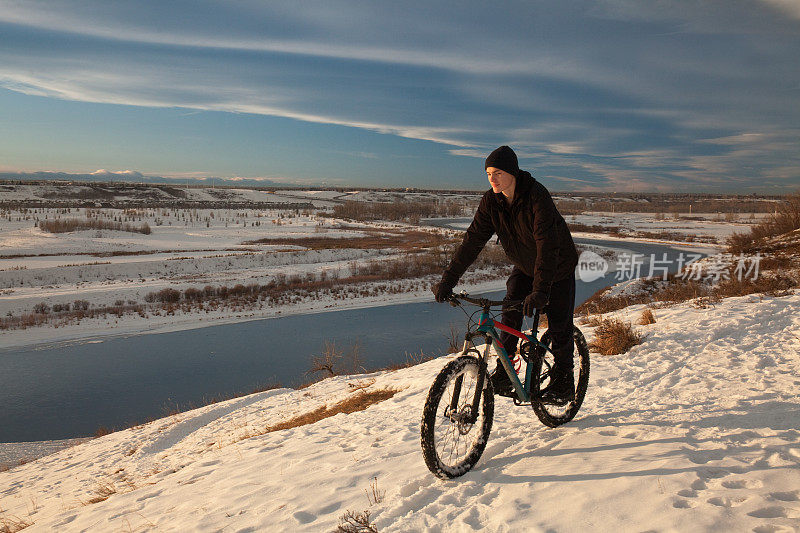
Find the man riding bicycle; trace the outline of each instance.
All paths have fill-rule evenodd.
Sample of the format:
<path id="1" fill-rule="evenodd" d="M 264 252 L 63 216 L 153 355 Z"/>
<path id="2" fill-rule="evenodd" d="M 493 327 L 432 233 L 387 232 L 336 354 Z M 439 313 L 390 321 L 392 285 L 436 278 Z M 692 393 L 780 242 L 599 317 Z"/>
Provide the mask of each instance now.
<path id="1" fill-rule="evenodd" d="M 485 159 L 485 167 L 491 187 L 483 196 L 473 220 L 440 281 L 432 287 L 437 302 L 447 301 L 459 279 L 476 258 L 488 240 L 496 233 L 505 252 L 514 267 L 507 281 L 506 300 L 524 300 L 522 310 L 515 308 L 502 310 L 502 322 L 515 329 L 521 329 L 524 314 L 530 317 L 537 308 L 547 315 L 555 362 L 551 375 L 550 385 L 543 391 L 542 398 L 558 402 L 569 401 L 574 395 L 573 360 L 573 320 L 575 293 L 575 268 L 578 262 L 578 254 L 569 230 L 546 188 L 532 177 L 530 173 L 519 169 L 517 156 L 509 146 L 500 146 Z M 496 394 L 513 397 L 513 388 L 506 372 L 498 369 L 491 378 Z M 500 340 L 510 357 L 517 351 L 517 337 L 501 331 Z"/>

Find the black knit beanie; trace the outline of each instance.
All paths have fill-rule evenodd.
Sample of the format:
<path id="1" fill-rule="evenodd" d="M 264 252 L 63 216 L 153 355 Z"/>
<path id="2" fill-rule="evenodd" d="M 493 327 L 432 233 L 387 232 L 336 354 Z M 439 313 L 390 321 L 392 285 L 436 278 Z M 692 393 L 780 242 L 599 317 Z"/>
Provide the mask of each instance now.
<path id="1" fill-rule="evenodd" d="M 492 167 L 502 170 L 517 177 L 519 172 L 518 160 L 516 154 L 509 146 L 503 145 L 493 151 L 485 160 L 485 168 Z"/>

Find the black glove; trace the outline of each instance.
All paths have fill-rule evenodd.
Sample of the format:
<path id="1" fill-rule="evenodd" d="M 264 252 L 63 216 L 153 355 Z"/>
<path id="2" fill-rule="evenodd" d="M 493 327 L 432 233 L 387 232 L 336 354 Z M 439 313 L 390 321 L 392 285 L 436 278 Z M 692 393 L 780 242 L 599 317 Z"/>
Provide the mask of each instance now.
<path id="1" fill-rule="evenodd" d="M 432 286 L 432 292 L 434 293 L 436 302 L 441 303 L 447 302 L 453 293 L 453 286 L 443 281 Z"/>
<path id="2" fill-rule="evenodd" d="M 549 300 L 549 294 L 542 291 L 537 291 L 528 295 L 523 302 L 523 312 L 525 316 L 532 317 L 536 309 L 542 310 L 547 304 Z"/>

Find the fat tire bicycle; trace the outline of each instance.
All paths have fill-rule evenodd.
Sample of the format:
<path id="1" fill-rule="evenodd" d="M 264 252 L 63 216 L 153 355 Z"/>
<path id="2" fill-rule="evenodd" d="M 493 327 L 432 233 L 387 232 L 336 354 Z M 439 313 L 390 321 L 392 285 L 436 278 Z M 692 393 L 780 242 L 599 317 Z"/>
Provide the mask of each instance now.
<path id="1" fill-rule="evenodd" d="M 474 298 L 463 292 L 450 298 L 451 305 L 460 306 L 464 302 L 480 307 L 469 318 L 462 354 L 442 368 L 431 386 L 424 407 L 421 428 L 421 441 L 424 460 L 430 471 L 438 477 L 445 479 L 461 476 L 470 470 L 480 458 L 486 446 L 492 425 L 494 412 L 494 393 L 488 369 L 491 347 L 497 352 L 497 364 L 495 372 L 505 371 L 511 380 L 515 395 L 513 401 L 516 406 L 531 406 L 538 419 L 547 427 L 556 427 L 572 420 L 580 408 L 586 393 L 589 377 L 589 350 L 583 334 L 576 326 L 573 331 L 575 349 L 573 353 L 575 392 L 574 399 L 563 404 L 548 402 L 542 398 L 542 393 L 549 383 L 554 361 L 549 330 L 537 339 L 540 312 L 536 309 L 530 336 L 495 320 L 492 307 L 512 307 L 521 305 L 522 301 L 495 301 L 482 298 Z M 518 365 L 525 363 L 524 382 L 520 380 L 514 363 L 499 341 L 498 329 L 521 338 Z M 481 337 L 485 343 L 482 354 L 473 341 Z"/>

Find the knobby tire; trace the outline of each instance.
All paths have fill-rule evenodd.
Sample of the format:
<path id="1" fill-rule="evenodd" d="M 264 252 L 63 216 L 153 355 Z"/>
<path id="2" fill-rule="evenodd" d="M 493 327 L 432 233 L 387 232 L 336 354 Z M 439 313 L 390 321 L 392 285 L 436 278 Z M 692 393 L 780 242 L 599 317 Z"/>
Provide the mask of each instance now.
<path id="1" fill-rule="evenodd" d="M 427 466 L 434 475 L 443 479 L 458 477 L 469 471 L 477 462 L 485 449 L 492 425 L 494 406 L 494 394 L 488 374 L 484 380 L 484 388 L 480 397 L 478 418 L 472 426 L 454 421 L 450 410 L 459 377 L 462 377 L 460 394 L 457 399 L 457 412 L 462 413 L 472 405 L 480 362 L 475 356 L 461 356 L 446 365 L 438 375 L 430 389 L 425 403 L 421 428 L 421 441 L 424 459 Z"/>
<path id="2" fill-rule="evenodd" d="M 573 331 L 573 336 L 575 343 L 575 349 L 573 357 L 575 374 L 575 399 L 564 406 L 556 406 L 544 403 L 538 399 L 543 383 L 542 378 L 534 379 L 532 386 L 532 407 L 539 420 L 545 425 L 553 428 L 571 421 L 580 409 L 588 387 L 590 366 L 588 345 L 581 331 L 576 326 Z M 542 376 L 544 367 L 541 356 L 536 358 L 536 365 L 533 369 L 533 376 Z M 549 346 L 552 340 L 546 332 L 542 337 L 541 342 Z M 552 356 L 548 352 L 547 356 L 552 360 Z"/>

